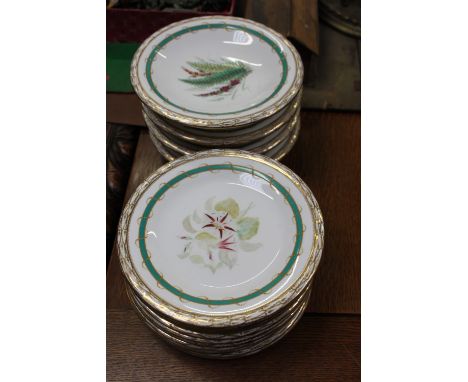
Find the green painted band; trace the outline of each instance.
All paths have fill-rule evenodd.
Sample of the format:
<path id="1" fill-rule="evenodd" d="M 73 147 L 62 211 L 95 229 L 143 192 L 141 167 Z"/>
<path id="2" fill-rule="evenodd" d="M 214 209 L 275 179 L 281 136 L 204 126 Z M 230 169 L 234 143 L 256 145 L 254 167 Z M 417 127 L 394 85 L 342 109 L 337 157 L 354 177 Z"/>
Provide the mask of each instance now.
<path id="1" fill-rule="evenodd" d="M 258 107 L 275 96 L 283 86 L 286 80 L 288 70 L 288 66 L 286 58 L 280 47 L 273 41 L 258 31 L 242 26 L 233 24 L 217 23 L 209 24 L 198 25 L 182 29 L 167 37 L 154 47 L 150 54 L 146 63 L 146 78 L 152 90 L 163 100 L 167 103 L 175 107 L 184 111 L 202 115 L 223 115 L 239 113 Z M 200 30 L 209 29 L 225 29 L 228 28 L 232 28 L 236 30 L 241 30 L 249 33 L 261 39 L 270 45 L 274 51 L 278 54 L 282 65 L 282 74 L 280 82 L 271 94 L 264 100 L 254 105 L 244 109 L 232 112 L 218 113 L 211 113 L 194 111 L 177 105 L 172 102 L 166 97 L 161 94 L 154 83 L 151 74 L 151 66 L 158 52 L 172 40 L 184 34 Z"/>
<path id="2" fill-rule="evenodd" d="M 259 296 L 267 292 L 277 284 L 291 269 L 297 259 L 302 242 L 303 232 L 303 228 L 302 219 L 297 205 L 289 193 L 281 184 L 271 177 L 260 172 L 247 167 L 228 164 L 221 164 L 217 165 L 208 165 L 187 171 L 175 177 L 162 186 L 151 199 L 144 211 L 139 228 L 139 248 L 144 262 L 149 271 L 159 284 L 175 295 L 183 299 L 200 304 L 211 305 L 224 305 L 237 304 Z M 269 182 L 285 197 L 293 212 L 296 225 L 296 239 L 292 255 L 283 269 L 275 278 L 266 285 L 252 293 L 240 297 L 222 300 L 211 300 L 190 295 L 179 290 L 166 281 L 155 269 L 148 255 L 146 247 L 145 237 L 147 221 L 153 208 L 156 203 L 163 195 L 167 191 L 177 183 L 190 176 L 204 172 L 215 170 L 234 170 L 253 174 Z"/>

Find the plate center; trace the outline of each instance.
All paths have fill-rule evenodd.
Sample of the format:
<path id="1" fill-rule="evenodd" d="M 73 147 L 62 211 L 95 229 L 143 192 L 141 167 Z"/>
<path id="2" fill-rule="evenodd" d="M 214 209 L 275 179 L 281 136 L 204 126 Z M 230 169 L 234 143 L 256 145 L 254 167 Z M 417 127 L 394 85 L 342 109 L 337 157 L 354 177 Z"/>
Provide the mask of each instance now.
<path id="1" fill-rule="evenodd" d="M 146 65 L 146 81 L 158 97 L 179 110 L 214 116 L 242 112 L 258 106 L 266 102 L 276 95 L 285 84 L 288 68 L 282 48 L 273 40 L 260 32 L 237 26 L 227 27 L 223 24 L 214 23 L 185 28 L 166 37 L 152 46 Z"/>
<path id="2" fill-rule="evenodd" d="M 154 268 L 171 287 L 188 295 L 213 300 L 233 299 L 248 295 L 266 286 L 276 278 L 287 278 L 287 274 L 281 274 L 290 260 L 295 248 L 297 231 L 294 212 L 282 193 L 266 180 L 247 172 L 227 170 L 208 171 L 185 177 L 167 190 L 162 198 L 155 203 L 147 220 L 145 245 L 149 253 L 151 264 Z"/>

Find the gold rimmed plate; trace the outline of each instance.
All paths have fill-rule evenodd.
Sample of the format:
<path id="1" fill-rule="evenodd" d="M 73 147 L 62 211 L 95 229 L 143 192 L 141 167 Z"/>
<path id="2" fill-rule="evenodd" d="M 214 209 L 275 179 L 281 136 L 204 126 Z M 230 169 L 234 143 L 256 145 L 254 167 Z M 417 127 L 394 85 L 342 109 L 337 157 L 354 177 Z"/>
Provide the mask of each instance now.
<path id="1" fill-rule="evenodd" d="M 279 311 L 296 298 L 309 284 L 319 262 L 323 243 L 323 223 L 319 208 L 311 192 L 302 180 L 284 166 L 266 157 L 238 150 L 212 150 L 176 160 L 165 165 L 145 180 L 130 199 L 121 217 L 117 241 L 123 273 L 134 290 L 148 306 L 177 322 L 199 327 L 230 327 L 255 321 Z"/>
<path id="2" fill-rule="evenodd" d="M 233 346 L 225 348 L 214 348 L 205 344 L 199 345 L 173 336 L 155 325 L 150 321 L 148 321 L 142 312 L 137 308 L 137 312 L 148 327 L 166 342 L 182 351 L 199 357 L 206 358 L 222 359 L 237 358 L 251 355 L 257 353 L 274 344 L 286 335 L 297 323 L 302 316 L 307 306 L 307 302 L 305 300 L 296 312 L 295 312 L 286 320 L 282 326 L 278 327 L 276 331 L 272 333 L 268 333 L 264 336 L 238 346 Z"/>
<path id="3" fill-rule="evenodd" d="M 216 147 L 238 147 L 266 137 L 278 130 L 288 123 L 300 106 L 302 90 L 291 103 L 291 104 L 278 113 L 266 119 L 252 125 L 244 127 L 238 130 L 221 131 L 213 130 L 206 131 L 186 126 L 181 126 L 173 123 L 157 115 L 144 105 L 143 106 L 144 113 L 148 116 L 152 123 L 165 133 L 178 138 L 183 141 L 211 148 Z"/>
<path id="4" fill-rule="evenodd" d="M 280 160 L 289 153 L 296 142 L 298 138 L 301 126 L 301 122 L 299 118 L 292 132 L 284 141 L 280 142 L 274 147 L 270 150 L 269 150 L 262 154 L 276 160 Z M 150 138 L 156 148 L 163 157 L 168 161 L 172 161 L 184 155 L 184 154 L 171 149 L 170 147 L 165 146 L 163 142 L 159 141 L 153 132 L 150 129 L 149 132 Z"/>
<path id="5" fill-rule="evenodd" d="M 297 110 L 287 122 L 279 129 L 267 136 L 265 136 L 258 140 L 237 148 L 239 149 L 253 152 L 261 154 L 268 152 L 281 143 L 287 140 L 296 127 L 299 116 L 299 110 Z M 151 132 L 157 140 L 163 143 L 163 145 L 180 154 L 189 155 L 199 151 L 203 151 L 207 149 L 206 147 L 187 142 L 185 142 L 177 137 L 168 134 L 160 130 L 158 125 L 155 124 L 146 113 L 143 113 L 146 124 Z"/>
<path id="6" fill-rule="evenodd" d="M 235 327 L 217 328 L 207 328 L 195 327 L 171 320 L 171 318 L 163 315 L 153 309 L 143 301 L 129 285 L 127 292 L 132 303 L 143 309 L 147 314 L 150 321 L 153 321 L 159 325 L 187 337 L 192 337 L 201 340 L 223 342 L 243 338 L 254 335 L 260 331 L 265 331 L 276 325 L 287 316 L 298 309 L 298 307 L 307 297 L 310 290 L 310 286 L 298 295 L 296 299 L 279 311 L 272 314 L 265 318 L 260 319 L 246 325 L 244 324 Z"/>
<path id="7" fill-rule="evenodd" d="M 145 305 L 140 302 L 133 300 L 134 305 L 140 315 L 144 317 L 146 322 L 150 323 L 155 327 L 167 334 L 167 335 L 195 346 L 199 346 L 213 350 L 220 350 L 239 349 L 249 344 L 263 340 L 276 333 L 289 324 L 290 320 L 301 309 L 304 304 L 307 305 L 309 294 L 309 290 L 305 295 L 300 298 L 294 306 L 294 309 L 290 309 L 275 320 L 262 325 L 249 332 L 244 331 L 233 334 L 220 334 L 214 338 L 209 338 L 193 333 L 182 332 L 176 327 L 171 327 L 166 325 L 159 320 L 154 318 L 154 316 Z"/>
<path id="8" fill-rule="evenodd" d="M 141 101 L 157 114 L 177 123 L 203 129 L 237 129 L 272 116 L 287 106 L 300 90 L 303 78 L 303 66 L 298 52 L 284 36 L 261 24 L 245 19 L 233 17 L 212 16 L 208 17 L 193 18 L 172 24 L 165 28 L 159 30 L 143 42 L 135 54 L 131 66 L 131 82 Z"/>

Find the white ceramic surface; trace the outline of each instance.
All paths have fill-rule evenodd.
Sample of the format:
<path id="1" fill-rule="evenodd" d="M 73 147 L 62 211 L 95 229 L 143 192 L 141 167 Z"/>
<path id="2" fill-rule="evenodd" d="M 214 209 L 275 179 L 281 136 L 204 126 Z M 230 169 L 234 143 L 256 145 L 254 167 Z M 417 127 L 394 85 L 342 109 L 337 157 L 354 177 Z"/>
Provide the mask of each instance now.
<path id="1" fill-rule="evenodd" d="M 323 236 L 322 218 L 315 200 L 305 184 L 285 167 L 270 159 L 242 151 L 213 150 L 188 157 L 184 157 L 165 166 L 151 176 L 137 189 L 123 213 L 118 238 L 122 267 L 126 276 L 147 303 L 177 319 L 202 325 L 234 325 L 237 319 L 245 321 L 276 310 L 293 299 L 309 282 L 320 258 Z"/>
<path id="2" fill-rule="evenodd" d="M 269 28 L 249 20 L 230 17 L 212 16 L 185 20 L 171 25 L 156 32 L 141 45 L 134 57 L 131 70 L 132 83 L 136 92 L 143 102 L 156 112 L 170 119 L 193 126 L 206 127 L 238 127 L 270 116 L 288 104 L 298 92 L 302 84 L 303 70 L 301 61 L 295 48 L 282 36 Z"/>

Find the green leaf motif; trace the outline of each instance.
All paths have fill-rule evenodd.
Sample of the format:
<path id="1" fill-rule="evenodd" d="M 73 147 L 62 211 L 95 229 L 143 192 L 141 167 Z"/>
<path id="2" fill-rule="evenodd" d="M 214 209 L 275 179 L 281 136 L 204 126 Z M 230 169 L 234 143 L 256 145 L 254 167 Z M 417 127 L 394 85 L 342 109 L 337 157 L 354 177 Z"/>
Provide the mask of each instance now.
<path id="1" fill-rule="evenodd" d="M 209 233 L 207 232 L 199 232 L 195 237 L 196 241 L 197 239 L 200 246 L 200 247 L 205 249 L 206 250 L 210 249 L 215 247 L 217 242 L 217 238 Z"/>
<path id="2" fill-rule="evenodd" d="M 218 72 L 225 70 L 230 69 L 237 66 L 235 63 L 224 61 L 224 62 L 220 64 L 212 62 L 202 61 L 198 62 L 187 62 L 187 64 L 191 66 L 193 68 L 201 72 L 209 73 Z"/>
<path id="3" fill-rule="evenodd" d="M 177 256 L 181 259 L 186 259 L 184 258 L 188 257 L 189 253 L 182 253 L 178 255 Z"/>
<path id="4" fill-rule="evenodd" d="M 219 253 L 219 255 L 220 261 L 226 265 L 231 269 L 235 264 L 237 260 L 237 255 L 234 253 L 230 253 L 230 251 L 221 250 Z"/>
<path id="5" fill-rule="evenodd" d="M 232 68 L 213 73 L 210 75 L 197 78 L 180 79 L 184 82 L 195 86 L 202 87 L 209 87 L 218 84 L 227 82 L 233 79 L 241 79 L 245 77 L 248 73 L 247 69 L 240 67 L 235 67 L 237 68 Z"/>
<path id="6" fill-rule="evenodd" d="M 190 233 L 194 233 L 196 232 L 192 225 L 190 220 L 190 216 L 187 216 L 183 221 L 183 223 L 182 224 L 186 231 Z"/>
<path id="7" fill-rule="evenodd" d="M 241 219 L 240 219 L 238 223 L 238 227 L 237 231 L 238 235 L 241 240 L 248 240 L 257 234 L 259 226 L 259 218 L 245 217 Z"/>
<path id="8" fill-rule="evenodd" d="M 239 61 L 237 62 L 232 62 L 222 59 L 220 63 L 205 61 L 193 62 L 186 62 L 191 67 L 191 71 L 183 66 L 184 71 L 188 72 L 190 78 L 182 78 L 179 80 L 199 88 L 205 88 L 223 84 L 225 85 L 222 89 L 218 89 L 213 93 L 217 95 L 228 92 L 232 88 L 238 85 L 242 79 L 252 72 L 252 69 L 247 65 Z M 213 94 L 201 94 L 204 96 Z"/>
<path id="9" fill-rule="evenodd" d="M 242 240 L 241 240 L 239 244 L 240 248 L 244 251 L 246 252 L 250 252 L 255 251 L 261 247 L 262 247 L 262 244 L 260 243 L 252 243 Z"/>
<path id="10" fill-rule="evenodd" d="M 179 78 L 180 81 L 191 85 L 195 88 L 202 89 L 208 89 L 201 93 L 193 95 L 199 97 L 213 97 L 212 100 L 219 100 L 228 95 L 233 99 L 237 92 L 239 85 L 242 84 L 242 89 L 245 89 L 245 79 L 252 71 L 251 67 L 243 62 L 239 61 L 232 61 L 222 58 L 218 62 L 202 60 L 194 61 L 188 61 L 186 66 L 182 66 L 182 70 L 189 76 L 186 78 Z"/>
<path id="11" fill-rule="evenodd" d="M 217 211 L 228 212 L 230 216 L 234 219 L 238 217 L 239 213 L 239 206 L 237 202 L 232 198 L 229 198 L 219 202 L 215 205 L 215 210 Z"/>
<path id="12" fill-rule="evenodd" d="M 211 197 L 206 201 L 204 206 L 207 211 L 211 211 L 213 208 L 213 200 L 216 198 L 213 196 Z"/>
<path id="13" fill-rule="evenodd" d="M 209 268 L 212 272 L 214 274 L 218 268 L 220 268 L 223 264 L 224 263 L 220 262 L 219 263 L 215 265 L 213 264 L 209 264 L 205 263 L 204 265 Z"/>
<path id="14" fill-rule="evenodd" d="M 179 254 L 178 257 L 182 259 L 183 259 L 189 256 L 191 252 L 190 253 L 191 247 L 191 242 L 189 242 L 184 248 L 184 249 L 183 253 Z"/>
<path id="15" fill-rule="evenodd" d="M 217 238 L 211 234 L 207 232 L 199 232 L 195 237 L 195 239 L 202 241 L 209 242 L 217 241 Z"/>
<path id="16" fill-rule="evenodd" d="M 192 215 L 192 220 L 197 224 L 201 224 L 202 222 L 201 218 L 198 215 L 197 211 L 195 209 Z"/>
<path id="17" fill-rule="evenodd" d="M 200 264 L 204 262 L 203 258 L 201 256 L 197 255 L 193 255 L 188 258 L 192 261 L 192 262 L 196 264 Z"/>

